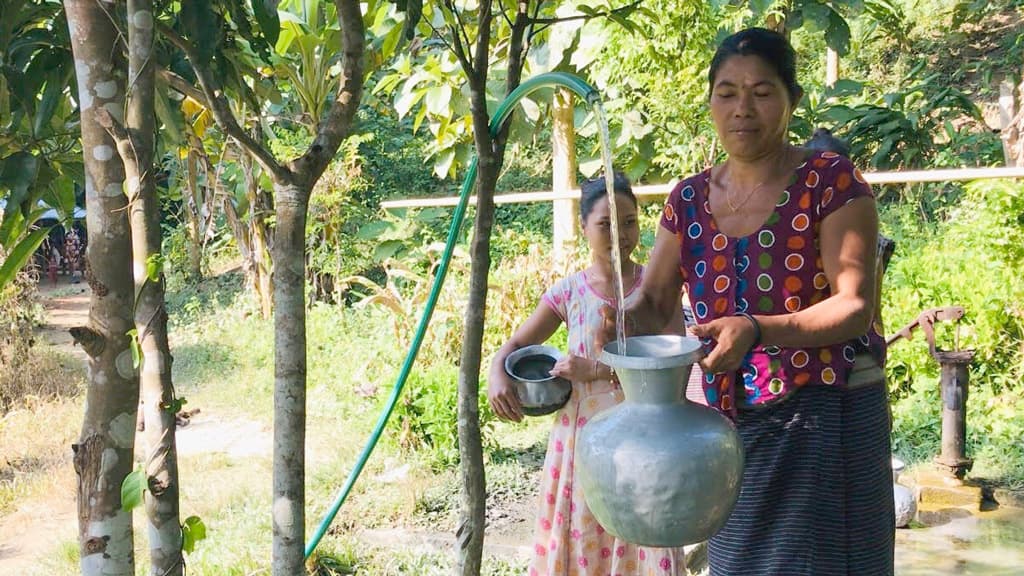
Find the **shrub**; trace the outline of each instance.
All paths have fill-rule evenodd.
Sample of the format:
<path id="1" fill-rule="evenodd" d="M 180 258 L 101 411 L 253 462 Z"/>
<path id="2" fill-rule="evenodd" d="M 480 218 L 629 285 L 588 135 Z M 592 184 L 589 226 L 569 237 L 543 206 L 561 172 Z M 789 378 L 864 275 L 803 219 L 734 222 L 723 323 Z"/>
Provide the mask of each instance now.
<path id="1" fill-rule="evenodd" d="M 415 371 L 410 375 L 401 400 L 396 408 L 394 426 L 398 427 L 398 443 L 404 449 L 425 452 L 429 465 L 437 472 L 456 466 L 459 462 L 457 393 L 458 367 L 451 365 L 439 365 Z M 479 399 L 479 421 L 482 439 L 485 451 L 494 446 L 492 435 L 495 416 L 486 408 L 487 401 L 486 394 L 480 394 Z"/>
<path id="2" fill-rule="evenodd" d="M 42 310 L 36 299 L 35 283 L 28 273 L 21 272 L 0 291 L 0 415 L 32 399 L 45 399 L 74 395 L 79 391 L 82 383 L 81 370 L 74 361 L 52 351 L 36 345 L 34 330 L 41 320 Z"/>

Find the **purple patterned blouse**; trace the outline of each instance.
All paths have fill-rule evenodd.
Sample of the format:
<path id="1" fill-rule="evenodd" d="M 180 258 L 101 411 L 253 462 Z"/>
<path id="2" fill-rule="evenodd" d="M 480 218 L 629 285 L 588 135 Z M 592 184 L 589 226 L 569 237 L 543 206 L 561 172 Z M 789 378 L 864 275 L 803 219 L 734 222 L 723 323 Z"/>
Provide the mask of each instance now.
<path id="1" fill-rule="evenodd" d="M 742 312 L 767 316 L 797 312 L 832 295 L 819 252 L 819 226 L 826 217 L 854 199 L 874 194 L 859 172 L 847 158 L 828 152 L 815 152 L 797 169 L 795 181 L 781 194 L 774 211 L 758 231 L 746 237 L 734 238 L 718 232 L 708 199 L 710 169 L 681 182 L 673 189 L 664 208 L 661 225 L 677 237 L 680 247 L 680 270 L 688 289 L 691 306 L 698 324 Z M 770 403 L 807 384 L 844 386 L 857 353 L 870 352 L 881 366 L 884 362 L 885 341 L 873 325 L 868 334 L 848 342 L 821 347 L 791 348 L 758 345 L 748 353 L 737 373 L 706 374 L 703 389 L 709 405 L 729 414 L 739 407 Z"/>

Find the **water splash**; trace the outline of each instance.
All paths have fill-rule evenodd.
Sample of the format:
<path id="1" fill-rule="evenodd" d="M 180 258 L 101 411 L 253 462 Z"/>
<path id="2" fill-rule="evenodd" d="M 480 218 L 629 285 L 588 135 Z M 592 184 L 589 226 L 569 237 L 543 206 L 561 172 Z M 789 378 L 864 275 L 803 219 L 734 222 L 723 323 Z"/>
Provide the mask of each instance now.
<path id="1" fill-rule="evenodd" d="M 609 205 L 610 222 L 612 274 L 614 285 L 616 308 L 616 331 L 617 353 L 623 355 L 628 355 L 625 339 L 625 318 L 624 289 L 622 275 L 622 257 L 620 249 L 618 220 L 614 182 L 614 168 L 607 119 L 604 109 L 600 101 L 593 101 L 592 106 L 598 123 L 607 196 Z"/>

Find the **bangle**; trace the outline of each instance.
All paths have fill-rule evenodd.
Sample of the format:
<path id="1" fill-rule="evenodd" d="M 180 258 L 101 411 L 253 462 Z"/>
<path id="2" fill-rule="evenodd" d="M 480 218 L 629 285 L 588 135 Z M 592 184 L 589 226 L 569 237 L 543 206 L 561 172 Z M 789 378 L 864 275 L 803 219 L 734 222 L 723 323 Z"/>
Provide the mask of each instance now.
<path id="1" fill-rule="evenodd" d="M 745 312 L 739 312 L 735 315 L 746 318 L 752 325 L 754 329 L 754 340 L 751 346 L 752 349 L 761 343 L 762 333 L 760 324 L 753 316 Z"/>

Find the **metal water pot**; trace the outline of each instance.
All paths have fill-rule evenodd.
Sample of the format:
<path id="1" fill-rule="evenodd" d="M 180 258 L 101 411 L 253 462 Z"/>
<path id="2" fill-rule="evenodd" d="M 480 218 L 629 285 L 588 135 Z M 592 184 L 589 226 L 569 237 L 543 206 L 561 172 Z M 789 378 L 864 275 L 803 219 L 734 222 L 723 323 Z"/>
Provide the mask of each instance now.
<path id="1" fill-rule="evenodd" d="M 714 410 L 686 400 L 685 388 L 693 364 L 701 357 L 699 340 L 682 336 L 662 335 L 627 338 L 625 347 L 627 354 L 619 354 L 617 342 L 605 346 L 600 360 L 616 371 L 626 400 L 588 421 L 579 432 L 575 465 L 587 505 L 603 528 L 622 540 L 651 547 L 676 547 L 706 540 L 723 527 L 738 499 L 743 469 L 743 445 L 733 423 Z"/>

